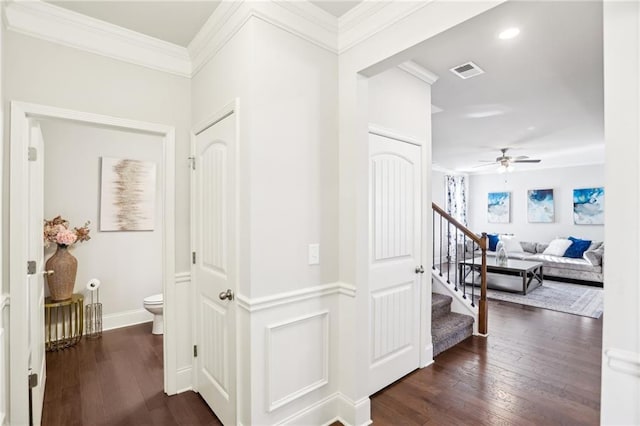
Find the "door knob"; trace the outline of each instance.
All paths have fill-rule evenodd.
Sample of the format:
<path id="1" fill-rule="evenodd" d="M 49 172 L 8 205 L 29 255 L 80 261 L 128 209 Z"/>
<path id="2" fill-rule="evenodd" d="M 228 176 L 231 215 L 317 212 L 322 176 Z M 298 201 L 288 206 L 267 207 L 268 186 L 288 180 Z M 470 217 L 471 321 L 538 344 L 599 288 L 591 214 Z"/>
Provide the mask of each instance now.
<path id="1" fill-rule="evenodd" d="M 232 300 L 233 300 L 234 296 L 234 295 L 231 289 L 226 289 L 228 290 L 219 293 L 219 298 L 222 300 L 227 300 L 225 299 Z"/>
<path id="2" fill-rule="evenodd" d="M 424 269 L 422 265 L 420 265 L 415 268 L 415 273 L 417 273 L 418 275 L 418 273 L 422 274 L 424 273 Z"/>
<path id="3" fill-rule="evenodd" d="M 42 274 L 46 276 L 50 276 L 54 274 L 55 271 L 53 270 L 45 270 L 47 271 L 43 271 Z"/>

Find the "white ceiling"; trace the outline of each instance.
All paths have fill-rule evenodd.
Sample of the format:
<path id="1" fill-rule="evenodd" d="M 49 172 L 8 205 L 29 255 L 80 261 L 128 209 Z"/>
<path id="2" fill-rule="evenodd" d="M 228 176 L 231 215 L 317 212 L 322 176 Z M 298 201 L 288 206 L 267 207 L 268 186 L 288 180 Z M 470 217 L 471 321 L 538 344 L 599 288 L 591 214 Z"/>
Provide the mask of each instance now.
<path id="1" fill-rule="evenodd" d="M 435 165 L 452 170 L 474 172 L 495 172 L 495 166 L 478 169 L 479 161 L 498 158 L 500 148 L 510 147 L 509 155 L 543 159 L 539 165 L 518 164 L 515 170 L 570 165 L 604 163 L 602 23 L 602 3 L 589 2 L 508 2 L 431 39 L 416 47 L 413 60 L 441 77 L 432 88 L 432 103 L 445 111 L 433 115 L 433 160 Z M 487 73 L 464 81 L 448 70 L 471 60 Z M 496 35 L 504 28 L 520 27 L 520 36 L 510 40 L 499 40 Z"/>
<path id="2" fill-rule="evenodd" d="M 44 0 L 52 4 L 147 35 L 185 47 L 194 37 L 222 0 L 172 0 L 168 1 L 144 0 L 140 1 L 116 0 Z M 336 17 L 340 17 L 361 2 L 348 0 L 312 0 L 311 3 Z"/>
<path id="3" fill-rule="evenodd" d="M 490 160 L 498 157 L 500 148 L 509 147 L 511 156 L 525 155 L 543 160 L 537 165 L 517 164 L 517 170 L 604 162 L 603 109 L 602 10 L 601 2 L 531 2 L 520 1 L 505 3 L 411 49 L 414 61 L 440 76 L 432 90 L 432 103 L 445 110 L 433 115 L 433 163 L 445 169 L 472 172 L 494 172 L 496 167 L 476 168 L 481 160 Z M 102 0 L 52 1 L 53 4 L 182 46 L 187 46 L 220 2 L 211 0 L 203 1 L 178 0 L 172 1 L 106 1 Z M 360 1 L 312 0 L 313 4 L 338 17 L 355 7 Z M 458 79 L 448 69 L 472 60 L 487 72 L 483 75 L 466 80 Z M 498 40 L 497 33 L 512 25 L 520 28 L 521 34 L 513 40 Z"/>
<path id="4" fill-rule="evenodd" d="M 67 9 L 169 42 L 186 47 L 221 2 L 212 0 L 200 1 L 181 0 L 177 1 L 112 1 L 97 0 L 69 1 L 49 1 L 48 2 Z"/>
<path id="5" fill-rule="evenodd" d="M 362 0 L 355 1 L 345 0 L 340 1 L 332 0 L 310 0 L 310 4 L 311 3 L 322 9 L 332 15 L 336 17 L 340 17 L 360 3 Z"/>

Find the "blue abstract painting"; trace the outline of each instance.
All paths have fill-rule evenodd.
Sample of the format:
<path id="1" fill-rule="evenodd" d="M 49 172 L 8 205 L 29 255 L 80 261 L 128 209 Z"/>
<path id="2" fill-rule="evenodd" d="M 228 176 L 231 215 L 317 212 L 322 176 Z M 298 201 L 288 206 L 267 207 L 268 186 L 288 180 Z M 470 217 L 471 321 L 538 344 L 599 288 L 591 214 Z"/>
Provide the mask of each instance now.
<path id="1" fill-rule="evenodd" d="M 573 209 L 574 223 L 580 225 L 600 225 L 604 224 L 604 187 L 594 188 L 574 189 L 573 194 Z"/>
<path id="2" fill-rule="evenodd" d="M 510 192 L 495 192 L 493 193 L 488 193 L 488 223 L 510 223 Z"/>
<path id="3" fill-rule="evenodd" d="M 554 220 L 554 200 L 553 189 L 541 189 L 537 190 L 528 190 L 527 206 L 528 222 L 533 223 L 552 223 Z"/>

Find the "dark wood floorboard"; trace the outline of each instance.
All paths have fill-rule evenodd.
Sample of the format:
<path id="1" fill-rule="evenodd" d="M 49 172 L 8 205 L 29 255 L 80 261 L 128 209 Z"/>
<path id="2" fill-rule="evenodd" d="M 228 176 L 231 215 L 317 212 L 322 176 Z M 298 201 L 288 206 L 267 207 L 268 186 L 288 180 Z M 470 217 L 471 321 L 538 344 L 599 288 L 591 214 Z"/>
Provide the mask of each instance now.
<path id="1" fill-rule="evenodd" d="M 602 317 L 598 320 L 505 302 L 489 301 L 489 338 L 472 337 L 436 357 L 433 365 L 416 371 L 374 395 L 372 399 L 372 418 L 374 425 L 599 425 L 602 324 Z"/>
<path id="2" fill-rule="evenodd" d="M 436 357 L 434 364 L 412 374 L 372 396 L 372 418 L 375 425 L 597 425 L 599 421 L 602 319 L 597 320 L 504 302 L 490 301 L 489 338 L 473 337 Z M 151 323 L 105 332 L 100 340 L 83 340 L 76 346 L 63 351 L 47 353 L 47 377 L 43 422 L 45 426 L 76 425 L 221 425 L 219 421 L 196 392 L 186 392 L 169 398 L 162 391 L 162 337 L 151 335 Z"/>
<path id="3" fill-rule="evenodd" d="M 42 426 L 99 426 L 151 425 L 155 426 L 192 425 L 222 425 L 198 394 L 189 391 L 169 397 L 163 393 L 163 350 L 162 337 L 151 335 L 151 322 L 130 327 L 104 332 L 102 338 L 94 340 L 84 338 L 77 346 L 61 351 L 47 353 L 47 378 Z"/>

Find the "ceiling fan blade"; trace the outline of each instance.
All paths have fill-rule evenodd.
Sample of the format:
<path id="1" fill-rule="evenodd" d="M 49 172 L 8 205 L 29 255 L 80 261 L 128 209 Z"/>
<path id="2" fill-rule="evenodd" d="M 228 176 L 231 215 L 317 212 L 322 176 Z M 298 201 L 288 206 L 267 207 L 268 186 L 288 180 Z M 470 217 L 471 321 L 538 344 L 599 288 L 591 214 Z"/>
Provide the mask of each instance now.
<path id="1" fill-rule="evenodd" d="M 478 160 L 479 162 L 486 163 L 494 163 L 497 161 L 493 160 Z"/>
<path id="2" fill-rule="evenodd" d="M 495 162 L 486 162 L 486 163 L 473 166 L 473 168 L 480 168 L 490 166 L 494 166 L 495 164 Z"/>
<path id="3" fill-rule="evenodd" d="M 530 158 L 527 156 L 516 156 L 518 157 L 513 157 L 512 160 L 522 160 Z"/>
<path id="4" fill-rule="evenodd" d="M 539 159 L 523 159 L 521 160 L 514 160 L 511 162 L 516 163 L 539 163 L 542 161 Z"/>

